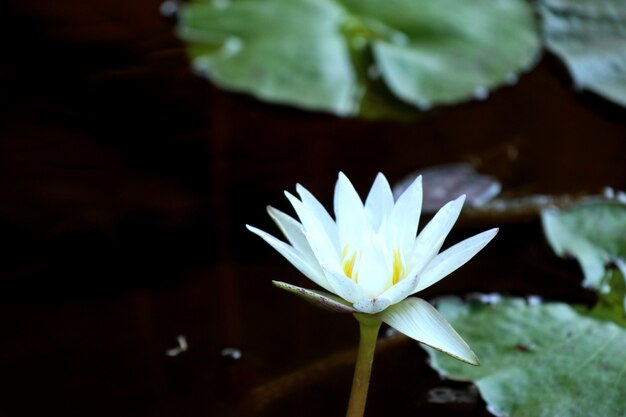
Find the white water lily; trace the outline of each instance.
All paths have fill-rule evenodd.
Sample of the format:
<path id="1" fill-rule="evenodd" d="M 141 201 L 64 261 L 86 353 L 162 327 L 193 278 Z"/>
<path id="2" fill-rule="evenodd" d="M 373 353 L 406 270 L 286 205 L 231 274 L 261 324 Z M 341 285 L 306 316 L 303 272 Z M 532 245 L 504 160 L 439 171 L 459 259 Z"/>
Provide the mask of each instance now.
<path id="1" fill-rule="evenodd" d="M 288 244 L 253 226 L 247 226 L 249 230 L 260 236 L 306 276 L 326 291 L 310 290 L 275 281 L 275 285 L 335 311 L 374 315 L 392 327 L 416 340 L 471 364 L 478 364 L 477 357 L 443 317 L 426 301 L 410 296 L 434 284 L 467 262 L 495 236 L 498 230 L 492 229 L 471 237 L 439 253 L 446 237 L 459 216 L 465 197 L 461 196 L 442 207 L 429 223 L 417 234 L 422 201 L 422 182 L 419 176 L 395 202 L 388 182 L 382 174 L 378 174 L 364 203 L 346 176 L 340 172 L 334 195 L 334 220 L 315 197 L 298 183 L 296 187 L 300 200 L 286 191 L 286 195 L 297 213 L 299 221 L 272 207 L 268 207 L 269 214 L 287 238 Z"/>

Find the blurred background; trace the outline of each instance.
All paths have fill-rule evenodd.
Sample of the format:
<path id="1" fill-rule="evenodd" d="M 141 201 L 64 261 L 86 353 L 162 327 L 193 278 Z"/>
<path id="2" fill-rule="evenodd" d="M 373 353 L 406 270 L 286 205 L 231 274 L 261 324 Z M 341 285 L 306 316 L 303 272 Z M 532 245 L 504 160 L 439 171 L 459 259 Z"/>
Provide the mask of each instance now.
<path id="1" fill-rule="evenodd" d="M 346 172 L 363 196 L 379 170 L 395 183 L 416 170 L 447 163 L 466 162 L 501 181 L 504 196 L 598 194 L 605 187 L 626 188 L 626 110 L 589 94 L 577 93 L 561 65 L 548 54 L 515 85 L 496 90 L 487 100 L 434 109 L 409 122 L 351 120 L 260 102 L 248 96 L 221 91 L 191 72 L 184 47 L 174 34 L 175 21 L 159 13 L 159 0 L 88 2 L 73 0 L 5 0 L 0 6 L 0 218 L 0 388 L 0 416 L 133 416 L 342 415 L 349 390 L 351 366 L 342 354 L 355 346 L 358 331 L 351 318 L 322 312 L 271 287 L 271 278 L 306 285 L 305 279 L 243 226 L 248 223 L 275 233 L 264 207 L 269 204 L 289 211 L 283 192 L 301 182 L 329 207 L 338 170 Z M 428 292 L 424 297 L 482 291 L 586 301 L 589 297 L 578 289 L 580 274 L 574 264 L 564 263 L 570 280 L 543 240 L 537 216 L 520 219 L 462 218 L 449 243 L 491 226 L 502 226 L 498 239 L 465 268 Z M 425 409 L 457 415 L 488 415 L 480 402 L 459 408 L 429 402 L 424 388 L 442 383 L 425 364 L 426 354 L 409 343 L 384 350 L 375 370 L 370 409 L 397 413 Z M 329 358 L 337 371 L 309 369 L 310 378 L 288 380 L 289 390 L 270 384 L 282 375 Z M 388 405 L 391 390 L 411 399 L 404 404 Z M 405 387 L 390 387 L 386 375 L 397 375 L 397 382 L 413 381 Z M 253 388 L 263 387 L 273 394 L 261 395 Z M 183 336 L 188 349 L 181 349 L 177 337 Z"/>

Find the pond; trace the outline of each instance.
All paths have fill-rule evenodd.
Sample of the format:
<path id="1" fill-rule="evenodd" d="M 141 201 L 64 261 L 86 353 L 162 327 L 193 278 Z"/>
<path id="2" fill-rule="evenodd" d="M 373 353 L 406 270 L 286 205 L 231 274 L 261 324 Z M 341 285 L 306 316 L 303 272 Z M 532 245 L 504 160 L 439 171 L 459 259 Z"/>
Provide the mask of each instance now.
<path id="1" fill-rule="evenodd" d="M 10 0 L 0 7 L 3 55 L 0 65 L 0 177 L 0 238 L 4 243 L 0 272 L 0 416 L 223 416 L 344 415 L 359 332 L 351 317 L 323 312 L 271 286 L 272 278 L 304 286 L 307 280 L 244 227 L 246 223 L 276 232 L 264 209 L 269 204 L 289 212 L 283 193 L 301 182 L 329 208 L 338 171 L 346 172 L 362 194 L 380 171 L 394 184 L 418 169 L 463 161 L 502 182 L 502 198 L 510 199 L 542 194 L 556 197 L 600 194 L 605 186 L 626 189 L 626 111 L 591 94 L 575 92 L 562 66 L 548 54 L 515 85 L 496 90 L 486 100 L 431 110 L 411 122 L 353 120 L 263 103 L 247 96 L 223 92 L 191 73 L 183 46 L 173 33 L 174 22 L 159 13 L 159 0 L 97 2 Z M 427 299 L 453 294 L 492 293 L 592 304 L 595 295 L 581 288 L 582 273 L 575 262 L 559 259 L 545 241 L 537 209 L 522 213 L 481 215 L 464 212 L 447 242 L 452 243 L 492 227 L 502 228 L 493 243 L 467 265 L 421 295 Z M 427 364 L 428 355 L 415 342 L 382 329 L 366 415 L 440 414 L 454 416 L 488 416 L 485 405 L 473 385 L 443 380 Z"/>

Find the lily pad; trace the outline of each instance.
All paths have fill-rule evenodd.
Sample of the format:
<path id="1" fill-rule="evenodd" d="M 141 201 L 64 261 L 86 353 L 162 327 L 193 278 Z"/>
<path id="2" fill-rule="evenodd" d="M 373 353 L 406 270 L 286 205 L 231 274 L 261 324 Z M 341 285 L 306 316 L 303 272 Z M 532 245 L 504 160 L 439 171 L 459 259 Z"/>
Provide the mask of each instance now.
<path id="1" fill-rule="evenodd" d="M 546 47 L 561 59 L 568 68 L 576 87 L 592 91 L 622 106 L 626 106 L 626 41 L 626 0 L 596 0 L 592 1 L 576 0 L 542 0 L 540 4 Z"/>
<path id="2" fill-rule="evenodd" d="M 472 98 L 485 99 L 492 87 L 516 80 L 516 72 L 533 65 L 539 46 L 531 9 L 526 1 L 509 1 L 475 0 L 470 2 L 455 0 L 433 0 L 429 1 L 399 0 L 392 1 L 376 0 L 342 0 L 348 10 L 357 15 L 381 23 L 388 28 L 390 35 L 375 37 L 371 42 L 376 62 L 387 84 L 397 97 L 422 109 L 433 105 L 457 103 Z"/>
<path id="3" fill-rule="evenodd" d="M 223 88 L 252 93 L 265 100 L 286 103 L 293 103 L 305 108 L 322 108 L 337 114 L 354 114 L 354 100 L 356 84 L 356 74 L 350 60 L 349 49 L 344 41 L 340 30 L 345 14 L 341 7 L 330 1 L 266 0 L 240 0 L 223 2 L 196 1 L 181 9 L 178 34 L 188 42 L 193 68 Z"/>
<path id="4" fill-rule="evenodd" d="M 580 264 L 585 277 L 583 284 L 590 288 L 601 290 L 606 267 L 615 262 L 622 264 L 626 261 L 626 205 L 616 201 L 599 201 L 581 204 L 570 210 L 547 209 L 542 212 L 542 220 L 544 231 L 548 241 L 556 253 L 561 256 L 574 256 Z"/>
<path id="5" fill-rule="evenodd" d="M 534 62 L 539 49 L 539 41 L 531 6 L 525 0 L 419 0 L 196 0 L 181 8 L 177 33 L 187 44 L 194 69 L 222 88 L 251 94 L 261 99 L 308 109 L 325 111 L 344 116 L 385 117 L 405 115 L 410 108 L 427 109 L 434 105 L 456 103 L 474 98 L 483 99 L 495 87 L 515 80 L 519 72 L 530 67 Z"/>
<path id="6" fill-rule="evenodd" d="M 475 382 L 492 413 L 499 416 L 520 417 L 585 417 L 589 416 L 622 417 L 626 406 L 626 384 L 623 379 L 626 372 L 626 329 L 613 323 L 592 318 L 566 304 L 559 303 L 531 304 L 522 299 L 504 299 L 495 304 L 464 303 L 457 300 L 446 300 L 437 305 L 438 309 L 470 344 L 481 360 L 481 366 L 475 367 L 466 365 L 428 348 L 432 366 L 448 378 Z"/>

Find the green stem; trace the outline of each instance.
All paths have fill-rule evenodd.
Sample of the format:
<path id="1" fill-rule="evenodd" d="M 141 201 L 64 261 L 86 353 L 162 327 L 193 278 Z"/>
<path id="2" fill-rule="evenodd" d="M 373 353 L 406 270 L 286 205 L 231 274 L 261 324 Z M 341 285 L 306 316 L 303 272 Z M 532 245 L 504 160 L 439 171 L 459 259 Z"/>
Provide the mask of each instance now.
<path id="1" fill-rule="evenodd" d="M 354 314 L 355 318 L 359 321 L 360 329 L 360 339 L 357 358 L 353 380 L 350 398 L 346 417 L 362 417 L 364 414 L 372 366 L 378 333 L 382 322 L 378 318 L 363 314 Z"/>

